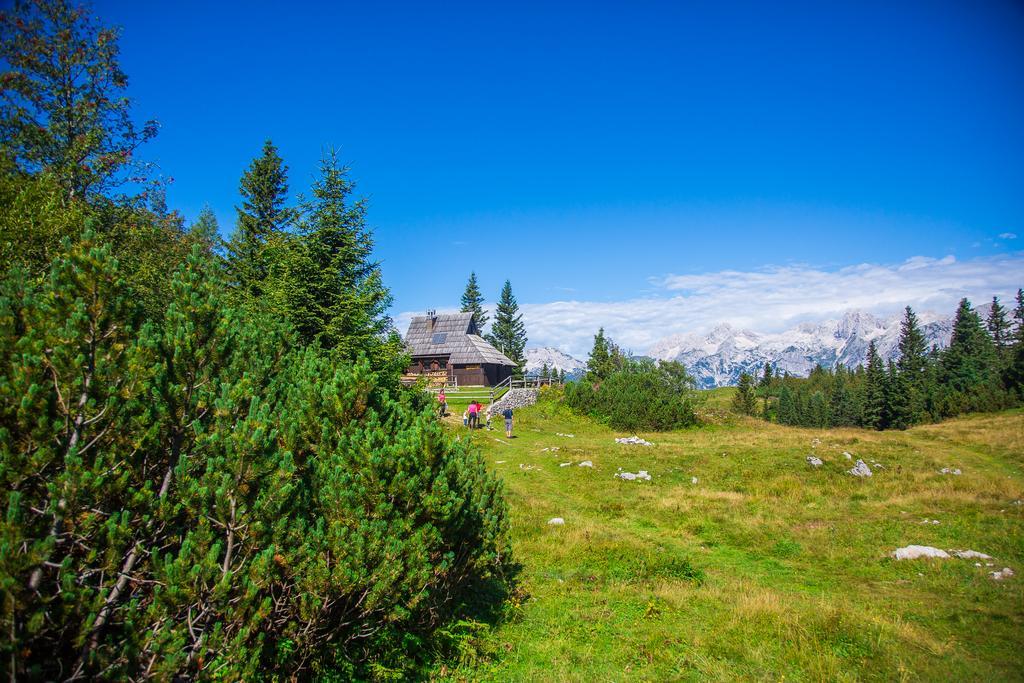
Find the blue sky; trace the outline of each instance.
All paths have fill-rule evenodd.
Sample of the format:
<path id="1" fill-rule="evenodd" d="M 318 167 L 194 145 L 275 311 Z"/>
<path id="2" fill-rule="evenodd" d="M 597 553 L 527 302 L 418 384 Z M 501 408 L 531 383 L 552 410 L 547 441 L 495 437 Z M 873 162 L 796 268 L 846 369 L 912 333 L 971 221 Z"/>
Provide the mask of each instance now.
<path id="1" fill-rule="evenodd" d="M 233 226 L 238 177 L 267 137 L 274 139 L 290 167 L 293 193 L 307 190 L 321 150 L 335 145 L 367 198 L 386 280 L 395 295 L 394 314 L 455 306 L 470 270 L 476 270 L 489 301 L 508 277 L 535 330 L 530 341 L 576 351 L 600 323 L 622 336 L 639 323 L 652 330 L 636 346 L 660 331 L 697 330 L 727 319 L 777 329 L 802 314 L 768 308 L 756 319 L 708 304 L 699 319 L 683 314 L 693 292 L 672 287 L 681 278 L 813 271 L 842 280 L 842 270 L 867 265 L 905 274 L 907 260 L 924 256 L 941 297 L 921 297 L 917 279 L 905 303 L 946 307 L 958 296 L 1006 295 L 1024 282 L 1019 234 L 1024 237 L 1024 8 L 1018 2 L 684 3 L 465 3 L 290 3 L 104 2 L 94 6 L 105 22 L 123 26 L 122 56 L 139 117 L 160 119 L 162 133 L 145 151 L 173 179 L 168 201 L 191 219 L 208 202 L 227 231 Z M 807 305 L 807 317 L 831 315 L 850 301 L 824 295 L 820 306 Z M 971 271 L 970 284 L 951 284 L 948 256 Z M 864 301 L 890 301 L 903 290 L 887 278 L 887 289 Z M 641 321 L 629 316 L 637 301 L 653 305 Z M 552 322 L 559 318 L 581 328 L 567 333 Z M 972 274 L 987 263 L 991 275 Z"/>

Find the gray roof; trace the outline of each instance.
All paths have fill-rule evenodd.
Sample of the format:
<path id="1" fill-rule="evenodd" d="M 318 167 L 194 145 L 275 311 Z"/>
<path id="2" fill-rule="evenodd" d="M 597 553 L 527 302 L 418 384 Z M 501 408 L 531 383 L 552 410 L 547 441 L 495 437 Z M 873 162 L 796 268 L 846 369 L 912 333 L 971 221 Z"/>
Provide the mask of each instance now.
<path id="1" fill-rule="evenodd" d="M 464 364 L 486 363 L 513 366 L 514 362 L 481 337 L 470 313 L 456 313 L 454 314 L 438 314 L 433 318 L 422 316 L 413 318 L 405 337 L 405 342 L 413 357 L 426 356 L 448 356 L 449 363 Z"/>

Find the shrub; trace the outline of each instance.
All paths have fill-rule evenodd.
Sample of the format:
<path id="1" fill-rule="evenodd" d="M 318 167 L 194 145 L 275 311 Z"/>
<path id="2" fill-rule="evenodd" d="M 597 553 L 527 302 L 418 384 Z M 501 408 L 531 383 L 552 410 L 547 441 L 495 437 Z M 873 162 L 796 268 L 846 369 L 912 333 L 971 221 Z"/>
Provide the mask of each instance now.
<path id="1" fill-rule="evenodd" d="M 680 363 L 627 360 L 621 370 L 613 372 L 601 381 L 583 380 L 568 384 L 565 390 L 566 402 L 575 410 L 603 421 L 613 428 L 625 431 L 649 430 L 664 431 L 693 425 L 698 423 L 694 408 L 697 402 L 693 380 Z"/>
<path id="2" fill-rule="evenodd" d="M 381 656 L 389 644 L 424 642 L 479 581 L 501 582 L 508 558 L 507 514 L 500 487 L 477 453 L 447 437 L 428 411 L 377 378 L 365 360 L 336 366 L 317 347 L 297 347 L 290 332 L 274 319 L 228 307 L 217 275 L 196 252 L 169 282 L 167 310 L 158 324 L 145 322 L 109 251 L 88 239 L 54 261 L 50 277 L 39 285 L 15 271 L 0 283 L 0 437 L 0 585 L 4 599 L 3 661 L 24 679 L 221 677 L 229 680 L 342 673 L 347 679 L 395 665 Z"/>

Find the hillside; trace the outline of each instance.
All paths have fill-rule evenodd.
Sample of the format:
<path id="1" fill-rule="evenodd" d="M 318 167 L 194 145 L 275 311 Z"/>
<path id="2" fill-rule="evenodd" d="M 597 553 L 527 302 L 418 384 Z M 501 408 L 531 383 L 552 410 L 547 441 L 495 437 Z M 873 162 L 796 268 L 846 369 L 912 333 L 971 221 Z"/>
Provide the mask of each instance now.
<path id="1" fill-rule="evenodd" d="M 517 439 L 496 438 L 500 432 L 481 432 L 472 436 L 504 483 L 511 508 L 515 558 L 522 566 L 519 593 L 506 603 L 503 621 L 468 625 L 459 664 L 436 674 L 446 680 L 756 680 L 1021 680 L 1019 645 L 1024 637 L 1024 412 L 969 417 L 901 432 L 797 429 L 721 416 L 731 390 L 715 390 L 706 408 L 721 424 L 665 434 L 642 434 L 654 447 L 617 445 L 617 434 L 548 402 L 517 413 Z M 910 544 L 980 551 L 994 558 L 896 561 L 889 553 Z M 872 478 L 853 478 L 844 450 L 873 468 Z M 616 479 L 618 470 L 651 473 L 651 481 Z M 988 573 L 1010 566 L 1018 576 L 996 582 Z M 812 453 L 825 463 L 815 470 L 804 459 Z M 960 476 L 939 474 L 945 466 L 962 470 Z M 565 525 L 549 525 L 558 516 Z"/>

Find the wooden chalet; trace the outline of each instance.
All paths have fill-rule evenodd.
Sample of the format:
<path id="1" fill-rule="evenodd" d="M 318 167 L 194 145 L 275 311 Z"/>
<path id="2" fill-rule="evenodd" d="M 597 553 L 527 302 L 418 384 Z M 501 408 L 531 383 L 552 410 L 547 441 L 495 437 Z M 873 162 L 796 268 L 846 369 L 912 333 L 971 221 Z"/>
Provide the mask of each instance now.
<path id="1" fill-rule="evenodd" d="M 414 381 L 422 376 L 426 376 L 431 384 L 452 384 L 460 386 L 493 386 L 505 380 L 512 374 L 516 364 L 481 337 L 471 313 L 439 314 L 429 311 L 427 316 L 413 317 L 404 341 L 413 359 L 404 378 L 408 382 Z"/>

